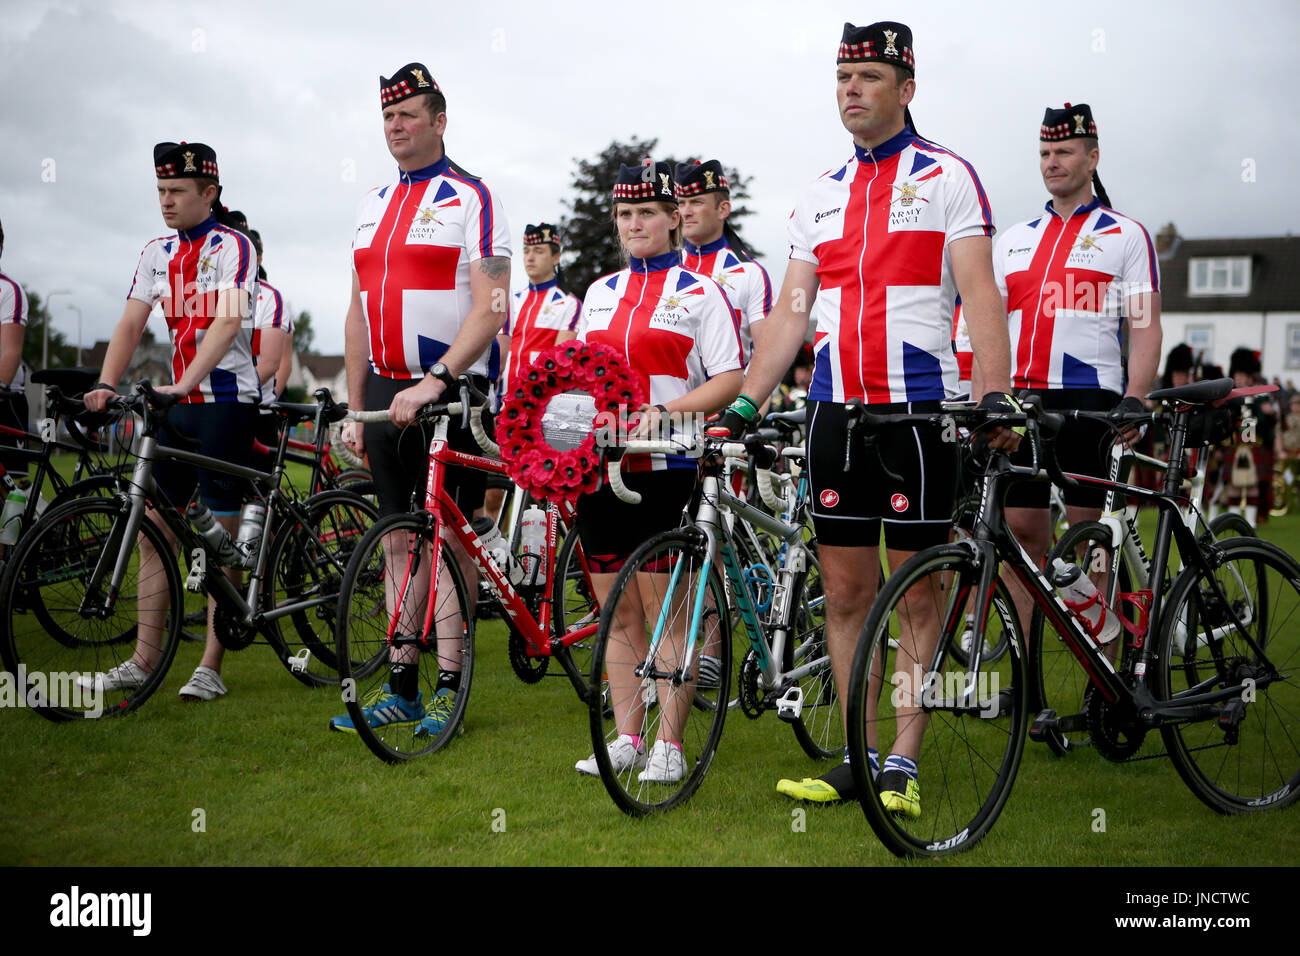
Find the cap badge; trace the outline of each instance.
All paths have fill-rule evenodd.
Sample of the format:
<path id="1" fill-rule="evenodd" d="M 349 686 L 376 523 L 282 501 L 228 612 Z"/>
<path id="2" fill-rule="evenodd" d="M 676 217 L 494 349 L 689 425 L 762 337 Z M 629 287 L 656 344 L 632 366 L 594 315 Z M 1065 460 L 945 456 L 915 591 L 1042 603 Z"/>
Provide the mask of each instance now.
<path id="1" fill-rule="evenodd" d="M 424 76 L 422 70 L 416 68 L 412 68 L 411 71 L 417 81 L 418 86 L 422 88 L 430 85 L 429 81 Z"/>
<path id="2" fill-rule="evenodd" d="M 886 41 L 886 45 L 882 55 L 887 56 L 900 56 L 894 44 L 898 34 L 895 31 L 885 30 L 883 31 Z"/>
<path id="3" fill-rule="evenodd" d="M 194 163 L 195 154 L 191 151 L 187 151 L 183 153 L 184 162 L 185 160 L 184 172 L 195 172 L 196 170 Z"/>
<path id="4" fill-rule="evenodd" d="M 1075 134 L 1086 134 L 1086 130 L 1084 124 L 1085 120 L 1085 116 L 1081 114 L 1074 114 L 1073 117 L 1075 121 Z"/>

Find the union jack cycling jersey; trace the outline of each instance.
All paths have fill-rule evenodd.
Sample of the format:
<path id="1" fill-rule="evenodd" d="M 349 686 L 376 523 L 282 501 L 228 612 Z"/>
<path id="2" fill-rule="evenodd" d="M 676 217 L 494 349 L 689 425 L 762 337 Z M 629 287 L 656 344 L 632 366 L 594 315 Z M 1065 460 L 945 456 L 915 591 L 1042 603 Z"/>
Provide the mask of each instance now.
<path id="1" fill-rule="evenodd" d="M 251 348 L 255 365 L 260 355 L 262 332 L 267 329 L 279 329 L 287 334 L 293 333 L 293 312 L 279 290 L 264 280 L 260 280 L 252 336 Z M 272 376 L 263 389 L 266 397 L 271 398 L 276 395 L 276 378 Z"/>
<path id="2" fill-rule="evenodd" d="M 790 218 L 791 258 L 815 264 L 819 287 L 813 306 L 815 366 L 808 399 L 843 403 L 856 397 L 872 404 L 942 399 L 955 393 L 958 372 L 951 342 L 956 291 L 948 245 L 961 238 L 993 235 L 994 227 L 988 200 L 973 168 L 957 155 L 915 135 L 907 126 L 901 133 L 869 151 L 855 145 L 855 154 L 846 164 L 823 175 L 805 191 Z"/>
<path id="3" fill-rule="evenodd" d="M 353 259 L 369 334 L 371 368 L 382 377 L 402 379 L 420 378 L 443 357 L 473 306 L 470 288 L 470 264 L 483 257 L 510 256 L 509 227 L 499 201 L 483 182 L 466 174 L 444 156 L 437 163 L 416 171 L 399 171 L 398 181 L 372 190 L 360 204 L 353 244 Z M 466 372 L 489 375 L 490 345 Z"/>
<path id="4" fill-rule="evenodd" d="M 173 346 L 173 382 L 179 382 L 194 357 L 215 317 L 220 292 L 232 289 L 244 290 L 248 295 L 241 318 L 241 330 L 217 365 L 180 403 L 234 402 L 257 403 L 260 399 L 260 389 L 251 350 L 253 311 L 257 293 L 257 256 L 250 240 L 238 231 L 221 225 L 210 217 L 198 226 L 150 241 L 142 251 L 128 297 L 162 308 Z"/>
<path id="5" fill-rule="evenodd" d="M 695 246 L 690 241 L 685 241 L 682 259 L 683 266 L 690 271 L 710 276 L 722 288 L 738 318 L 744 354 L 747 362 L 752 352 L 752 326 L 766 318 L 772 309 L 772 289 L 768 274 L 759 263 L 743 259 L 731 248 L 724 236 L 702 246 Z"/>
<path id="6" fill-rule="evenodd" d="M 710 278 L 683 269 L 676 251 L 647 259 L 633 257 L 627 270 L 600 278 L 591 285 L 583 302 L 578 331 L 581 340 L 610 346 L 628 358 L 647 395 L 647 404 L 666 404 L 686 394 L 720 373 L 744 368 L 737 318 L 721 289 Z M 695 467 L 694 459 L 655 455 L 651 461 L 628 462 L 626 470 L 660 470 L 667 467 Z M 695 439 L 694 427 L 685 432 L 675 431 L 673 436 L 691 444 Z"/>
<path id="7" fill-rule="evenodd" d="M 1044 216 L 1010 227 L 994 246 L 994 273 L 1006 301 L 1012 350 L 1013 387 L 1034 389 L 1101 388 L 1123 394 L 1124 384 L 1120 334 L 1128 296 L 1159 291 L 1159 268 L 1153 244 L 1142 225 L 1105 206 L 1096 197 L 1063 221 L 1048 200 Z"/>
<path id="8" fill-rule="evenodd" d="M 510 351 L 505 378 L 508 389 L 512 379 L 542 351 L 554 345 L 560 331 L 576 331 L 581 303 L 576 297 L 561 290 L 555 278 L 539 284 L 529 283 L 527 289 L 516 292 L 511 298 L 510 314 L 502 333 L 511 336 Z"/>
<path id="9" fill-rule="evenodd" d="M 0 273 L 0 326 L 8 324 L 27 325 L 28 311 L 28 301 L 25 292 L 17 282 L 3 273 Z M 13 382 L 0 382 L 0 386 L 7 385 L 15 390 L 22 389 L 25 384 L 25 369 L 20 359 Z"/>

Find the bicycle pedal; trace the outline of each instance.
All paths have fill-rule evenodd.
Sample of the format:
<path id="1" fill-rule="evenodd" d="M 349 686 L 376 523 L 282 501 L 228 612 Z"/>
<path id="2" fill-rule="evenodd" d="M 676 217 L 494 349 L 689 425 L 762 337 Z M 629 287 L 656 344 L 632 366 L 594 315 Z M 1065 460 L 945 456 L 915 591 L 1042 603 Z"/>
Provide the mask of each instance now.
<path id="1" fill-rule="evenodd" d="M 197 564 L 189 570 L 185 584 L 185 589 L 193 593 L 201 593 L 204 579 L 204 572 Z"/>
<path id="2" fill-rule="evenodd" d="M 794 722 L 799 720 L 802 714 L 804 694 L 802 688 L 796 685 L 788 689 L 777 702 L 777 717 L 788 722 Z"/>
<path id="3" fill-rule="evenodd" d="M 1029 733 L 1030 739 L 1040 743 L 1046 742 L 1050 731 L 1058 729 L 1059 723 L 1057 712 L 1050 708 L 1044 710 L 1037 715 L 1030 726 Z"/>

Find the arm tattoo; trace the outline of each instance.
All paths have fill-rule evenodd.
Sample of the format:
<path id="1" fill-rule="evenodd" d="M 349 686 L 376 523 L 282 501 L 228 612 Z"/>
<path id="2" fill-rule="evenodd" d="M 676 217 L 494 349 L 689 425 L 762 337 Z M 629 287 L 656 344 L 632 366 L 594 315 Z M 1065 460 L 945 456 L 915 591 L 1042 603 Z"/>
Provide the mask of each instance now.
<path id="1" fill-rule="evenodd" d="M 497 280 L 507 275 L 510 267 L 510 259 L 502 256 L 483 257 L 479 261 L 479 270 L 490 279 Z"/>

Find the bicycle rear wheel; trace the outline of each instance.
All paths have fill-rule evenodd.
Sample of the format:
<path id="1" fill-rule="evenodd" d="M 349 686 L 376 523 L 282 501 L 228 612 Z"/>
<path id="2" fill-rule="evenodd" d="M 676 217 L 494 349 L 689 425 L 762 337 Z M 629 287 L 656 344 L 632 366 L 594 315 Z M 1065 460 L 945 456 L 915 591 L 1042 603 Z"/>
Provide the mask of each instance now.
<path id="1" fill-rule="evenodd" d="M 607 605 L 603 607 L 594 656 L 589 704 L 594 753 L 601 778 L 615 803 L 628 814 L 635 816 L 666 810 L 687 800 L 698 788 L 712 763 L 726 717 L 732 661 L 730 618 L 721 577 L 706 556 L 704 535 L 692 530 L 672 530 L 652 538 L 633 553 L 618 574 Z M 609 751 L 622 734 L 641 737 L 646 753 L 616 765 Z M 714 648 L 719 664 L 716 680 L 700 678 L 701 649 Z"/>
<path id="2" fill-rule="evenodd" d="M 987 631 L 1007 631 L 1008 653 L 995 662 L 983 661 L 976 672 L 956 660 L 951 641 L 964 625 L 966 603 L 978 586 L 979 566 L 968 548 L 948 545 L 921 551 L 895 571 L 871 608 L 855 655 L 849 690 L 849 744 L 855 784 L 867 820 L 886 847 L 899 856 L 938 856 L 969 849 L 989 831 L 1008 798 L 1020 762 L 1027 722 L 1025 658 L 1014 605 L 1002 581 L 996 582 L 986 625 L 976 622 L 975 633 L 981 640 Z M 916 760 L 918 790 L 883 794 L 870 769 L 868 747 L 877 748 L 882 763 L 891 752 Z"/>
<path id="3" fill-rule="evenodd" d="M 813 759 L 833 759 L 842 757 L 846 746 L 843 717 L 828 653 L 825 632 L 825 597 L 820 566 L 811 548 L 806 555 L 808 569 L 795 581 L 795 594 L 799 596 L 795 621 L 787 646 L 791 651 L 788 670 L 810 666 L 809 672 L 799 680 L 802 704 L 800 716 L 790 721 L 796 739 L 806 754 Z"/>
<path id="4" fill-rule="evenodd" d="M 465 714 L 471 686 L 474 659 L 472 607 L 462 572 L 448 544 L 434 540 L 431 516 L 424 512 L 386 516 L 374 524 L 355 548 L 340 588 L 336 626 L 336 651 L 342 694 L 352 729 L 378 757 L 392 764 L 438 751 L 458 733 Z M 428 720 L 391 719 L 383 700 L 391 696 L 391 673 L 394 662 L 418 668 L 416 708 Z M 431 548 L 440 545 L 442 570 L 433 599 L 433 613 L 428 635 L 422 638 L 429 602 L 423 582 L 428 580 Z M 459 672 L 459 686 L 451 695 L 438 688 L 441 671 Z M 401 643 L 395 651 L 390 642 L 390 636 Z"/>
<path id="5" fill-rule="evenodd" d="M 178 644 L 181 583 L 178 565 L 160 530 L 145 517 L 134 541 L 123 541 L 127 516 L 120 498 L 85 498 L 49 511 L 16 546 L 0 583 L 0 654 L 9 673 L 26 675 L 18 689 L 41 716 L 57 721 L 125 714 L 141 705 L 162 683 Z M 138 646 L 140 600 L 164 608 L 162 629 L 151 633 L 146 651 L 155 659 L 151 672 L 120 687 L 104 677 L 131 660 Z M 107 595 L 114 557 L 124 550 L 129 555 L 119 594 Z M 141 537 L 162 557 L 155 571 L 141 578 Z"/>
<path id="6" fill-rule="evenodd" d="M 554 616 L 553 637 L 562 635 L 577 628 L 598 623 L 600 611 L 587 567 L 576 527 L 571 527 L 565 532 L 557 553 L 552 586 L 552 612 Z M 589 674 L 597 635 L 593 633 L 588 637 L 569 646 L 564 653 L 570 654 L 579 673 Z M 561 670 L 556 676 L 565 676 Z"/>
<path id="7" fill-rule="evenodd" d="M 265 612 L 295 604 L 311 605 L 289 614 L 268 621 L 267 636 L 282 663 L 294 677 L 310 687 L 339 684 L 335 639 L 339 589 L 351 556 L 379 515 L 373 502 L 348 489 L 322 492 L 304 502 L 307 520 L 303 525 L 288 520 L 278 526 L 268 562 L 272 577 L 261 592 Z M 354 671 L 366 662 L 353 660 Z"/>
<path id="8" fill-rule="evenodd" d="M 1175 582 L 1163 615 L 1153 687 L 1158 699 L 1175 703 L 1194 694 L 1240 688 L 1240 693 L 1207 707 L 1203 719 L 1166 725 L 1160 728 L 1171 759 L 1185 783 L 1205 804 L 1220 813 L 1246 813 L 1288 806 L 1300 798 L 1300 564 L 1276 546 L 1261 540 L 1235 539 L 1220 547 L 1220 557 L 1211 573 L 1189 567 Z"/>

